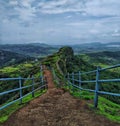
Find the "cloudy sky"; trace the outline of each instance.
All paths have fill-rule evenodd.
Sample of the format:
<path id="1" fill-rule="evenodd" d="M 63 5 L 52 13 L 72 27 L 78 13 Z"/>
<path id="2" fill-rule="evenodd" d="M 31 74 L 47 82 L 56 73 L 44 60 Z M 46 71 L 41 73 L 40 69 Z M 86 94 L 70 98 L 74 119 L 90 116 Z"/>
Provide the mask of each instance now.
<path id="1" fill-rule="evenodd" d="M 120 0 L 0 0 L 0 43 L 4 44 L 5 43 L 31 43 L 38 42 L 52 44 L 70 44 L 74 43 L 97 42 L 120 42 Z"/>

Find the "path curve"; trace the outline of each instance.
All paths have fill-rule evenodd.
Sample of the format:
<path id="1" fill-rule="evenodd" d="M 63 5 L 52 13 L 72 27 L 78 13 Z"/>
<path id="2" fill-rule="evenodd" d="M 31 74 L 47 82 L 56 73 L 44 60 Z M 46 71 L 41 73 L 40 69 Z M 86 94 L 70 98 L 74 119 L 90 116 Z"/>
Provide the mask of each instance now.
<path id="1" fill-rule="evenodd" d="M 28 105 L 14 113 L 15 114 L 12 114 L 8 120 L 3 126 L 120 126 L 120 124 L 114 123 L 103 117 L 95 114 L 90 110 L 86 104 L 86 102 L 78 99 L 73 98 L 69 93 L 62 89 L 59 89 L 55 88 L 52 78 L 52 75 L 50 71 L 48 70 L 44 70 L 44 76 L 46 77 L 48 84 L 48 89 L 47 93 L 31 101 Z"/>

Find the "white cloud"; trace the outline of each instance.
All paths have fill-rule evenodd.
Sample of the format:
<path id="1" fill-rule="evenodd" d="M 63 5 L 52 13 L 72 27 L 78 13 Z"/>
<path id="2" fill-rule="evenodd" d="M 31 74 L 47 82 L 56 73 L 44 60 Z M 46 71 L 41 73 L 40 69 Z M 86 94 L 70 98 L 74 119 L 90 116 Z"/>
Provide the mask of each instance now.
<path id="1" fill-rule="evenodd" d="M 68 19 L 73 17 L 71 16 L 73 15 L 69 15 L 65 17 Z"/>
<path id="2" fill-rule="evenodd" d="M 98 34 L 99 33 L 98 29 L 91 29 L 89 32 L 93 34 Z"/>
<path id="3" fill-rule="evenodd" d="M 35 15 L 36 17 L 35 11 L 36 13 L 35 8 L 31 7 L 33 8 L 22 8 L 22 9 L 18 7 L 16 7 L 15 10 L 16 11 L 19 13 L 19 18 L 23 21 L 32 21 L 30 20 L 34 19 Z"/>
<path id="4" fill-rule="evenodd" d="M 8 2 L 10 3 L 9 4 L 14 6 L 18 5 L 18 1 L 16 0 L 12 0 Z"/>
<path id="5" fill-rule="evenodd" d="M 73 23 L 69 23 L 65 25 L 72 26 L 78 26 L 76 27 L 80 26 L 83 26 L 85 24 L 82 22 L 71 22 Z"/>
<path id="6" fill-rule="evenodd" d="M 112 36 L 115 37 L 120 37 L 120 33 L 113 33 Z"/>
<path id="7" fill-rule="evenodd" d="M 120 37 L 120 30 L 117 28 L 116 28 L 111 35 L 114 37 Z"/>
<path id="8" fill-rule="evenodd" d="M 89 41 L 94 40 L 98 40 L 98 41 L 105 38 L 105 41 L 120 40 L 119 38 L 120 34 L 120 2 L 119 0 L 108 0 L 110 1 L 104 0 L 0 0 L 0 22 L 1 20 L 0 27 L 0 34 L 2 34 L 2 39 L 4 40 L 8 39 L 8 41 L 11 37 L 11 41 L 21 39 L 21 34 L 22 36 L 22 41 L 25 40 L 35 40 L 35 37 L 37 40 L 52 41 L 70 41 L 72 42 L 82 40 Z M 5 38 L 7 33 L 8 37 L 9 38 Z M 10 34 L 9 36 L 9 32 L 11 32 Z M 17 34 L 16 36 L 13 34 Z"/>
<path id="9" fill-rule="evenodd" d="M 104 0 L 93 0 L 86 3 L 86 11 L 88 14 L 95 15 L 116 15 L 120 16 L 119 5 L 120 7 L 120 1 L 116 0 L 108 0 L 110 1 Z"/>
<path id="10" fill-rule="evenodd" d="M 53 1 L 40 2 L 38 5 L 39 11 L 46 14 L 60 14 L 68 12 L 76 12 L 83 11 L 84 7 L 83 9 L 83 2 L 78 0 L 73 0 L 75 1 L 71 0 L 59 0 L 55 1 L 57 0 L 51 0 Z"/>
<path id="11" fill-rule="evenodd" d="M 21 4 L 25 7 L 27 8 L 31 8 L 31 1 L 29 0 L 21 0 Z"/>

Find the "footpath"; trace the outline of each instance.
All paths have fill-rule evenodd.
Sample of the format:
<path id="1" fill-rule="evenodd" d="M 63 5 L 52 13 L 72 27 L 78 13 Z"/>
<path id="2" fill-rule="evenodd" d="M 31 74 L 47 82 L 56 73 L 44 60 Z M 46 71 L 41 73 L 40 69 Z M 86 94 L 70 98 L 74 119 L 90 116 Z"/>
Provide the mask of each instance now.
<path id="1" fill-rule="evenodd" d="M 99 115 L 97 115 L 91 111 L 84 100 L 77 99 L 70 95 L 69 92 L 68 92 L 63 89 L 59 89 L 55 88 L 55 86 L 53 82 L 53 78 L 51 72 L 48 70 L 44 70 L 44 76 L 46 77 L 48 85 L 48 89 L 46 93 L 39 97 L 33 100 L 24 107 L 20 109 L 16 112 L 11 115 L 7 122 L 4 123 L 3 126 L 120 126 L 120 124 L 115 123 L 110 121 L 104 117 Z"/>

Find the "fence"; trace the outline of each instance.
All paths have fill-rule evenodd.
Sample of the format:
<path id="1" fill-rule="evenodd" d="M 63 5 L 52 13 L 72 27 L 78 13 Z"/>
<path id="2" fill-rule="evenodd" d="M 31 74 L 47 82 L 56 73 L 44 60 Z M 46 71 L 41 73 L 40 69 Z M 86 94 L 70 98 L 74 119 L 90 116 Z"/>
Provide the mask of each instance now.
<path id="1" fill-rule="evenodd" d="M 105 71 L 109 70 L 110 71 L 106 72 L 106 74 L 110 72 L 111 69 L 115 69 L 116 67 L 120 71 L 119 67 L 120 69 L 120 64 L 115 65 L 110 67 L 104 68 L 97 67 L 97 69 L 92 71 L 86 72 L 70 73 L 72 74 L 68 73 L 67 77 L 68 83 L 74 87 L 78 88 L 78 89 L 87 91 L 94 92 L 94 107 L 97 107 L 98 105 L 98 97 L 100 94 L 107 95 L 116 96 L 120 97 L 120 94 L 119 93 L 115 93 L 103 91 L 100 91 L 99 88 L 101 83 L 114 82 L 120 82 L 120 75 L 118 78 L 106 79 L 100 79 L 101 72 L 104 72 L 105 75 Z M 94 91 L 93 89 L 87 89 L 82 87 L 82 85 L 87 84 L 89 83 L 95 83 Z M 92 74 L 94 79 L 90 80 L 91 79 L 87 80 L 83 80 L 81 76 L 83 75 L 85 76 L 90 74 Z M 107 76 L 103 77 L 106 78 L 106 77 Z M 116 74 L 118 73 L 113 73 Z M 77 80 L 76 78 L 77 75 Z"/>
<path id="2" fill-rule="evenodd" d="M 1 78 L 0 81 L 13 81 L 11 82 L 17 81 L 19 86 L 18 87 L 18 88 L 13 89 L 6 91 L 0 93 L 0 97 L 1 96 L 15 92 L 19 91 L 17 92 L 19 92 L 18 95 L 19 93 L 19 98 L 16 99 L 12 101 L 0 106 L 0 110 L 1 110 L 9 106 L 18 101 L 20 101 L 20 104 L 22 104 L 22 99 L 30 94 L 32 94 L 32 97 L 34 97 L 35 90 L 36 91 L 40 89 L 45 88 L 47 86 L 43 78 L 42 72 L 41 71 L 41 76 L 39 78 L 37 77 L 32 76 L 31 78 L 24 78 L 20 77 L 16 78 Z M 27 87 L 26 84 L 24 87 L 22 82 L 25 81 L 23 82 L 27 81 L 28 81 Z M 28 93 L 24 93 L 23 90 L 26 89 L 30 89 L 26 91 Z M 42 71 L 42 66 L 41 69 Z"/>

